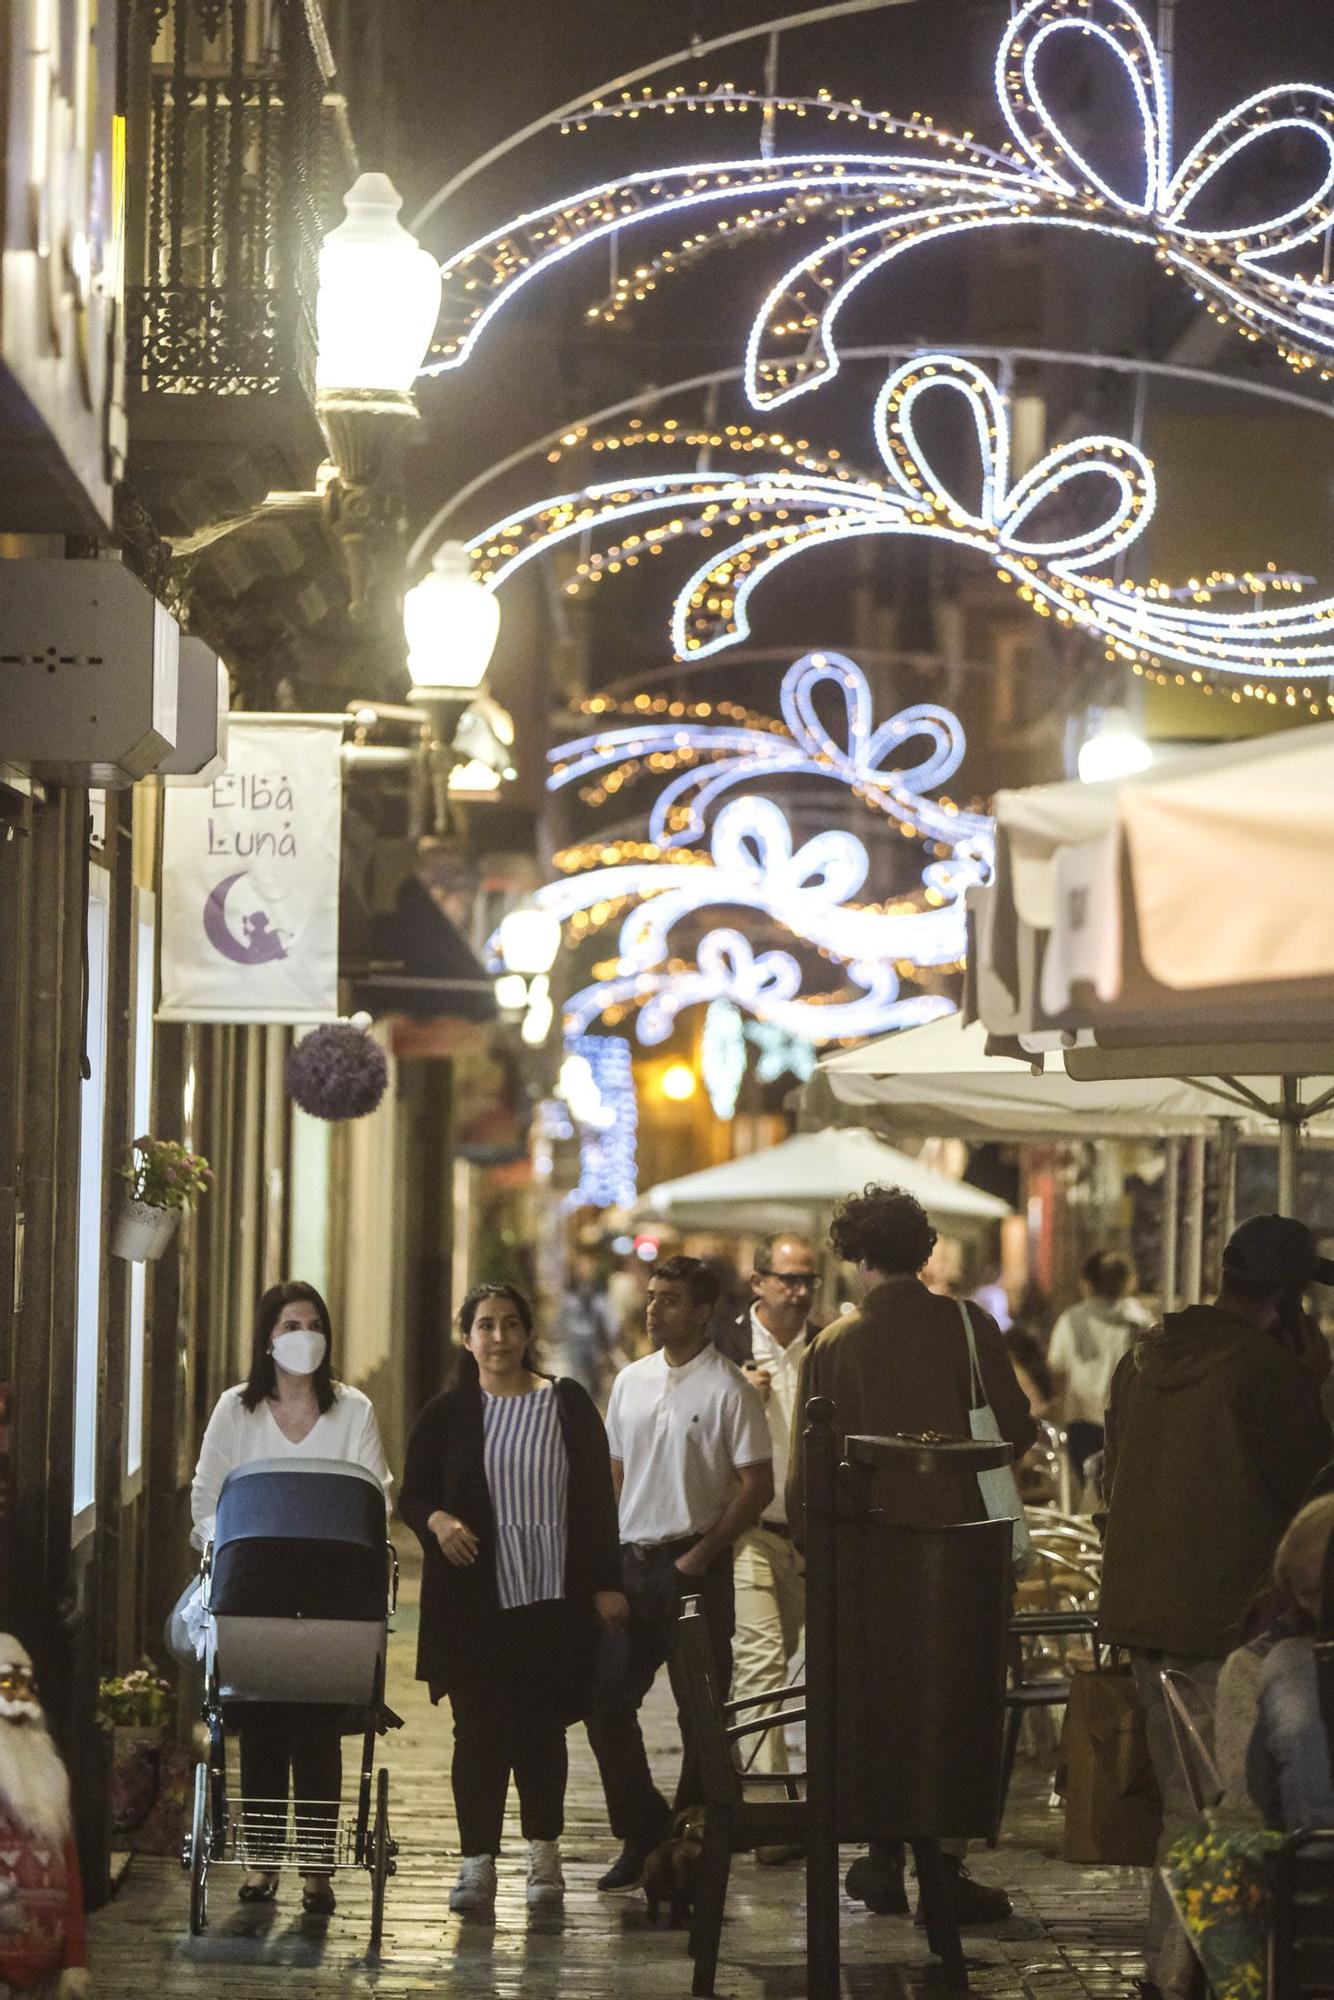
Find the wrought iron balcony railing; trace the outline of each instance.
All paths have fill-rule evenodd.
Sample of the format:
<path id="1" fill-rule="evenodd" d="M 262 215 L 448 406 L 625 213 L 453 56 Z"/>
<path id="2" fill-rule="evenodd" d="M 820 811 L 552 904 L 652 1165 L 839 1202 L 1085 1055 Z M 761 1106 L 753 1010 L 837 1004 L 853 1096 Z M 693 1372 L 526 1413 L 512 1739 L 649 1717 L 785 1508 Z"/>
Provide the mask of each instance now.
<path id="1" fill-rule="evenodd" d="M 317 268 L 329 161 L 323 107 L 331 63 L 317 0 L 135 0 L 135 10 L 149 45 L 145 195 L 137 235 L 142 244 L 141 281 L 127 287 L 127 365 L 129 386 L 149 395 L 263 397 L 297 385 L 313 394 Z"/>

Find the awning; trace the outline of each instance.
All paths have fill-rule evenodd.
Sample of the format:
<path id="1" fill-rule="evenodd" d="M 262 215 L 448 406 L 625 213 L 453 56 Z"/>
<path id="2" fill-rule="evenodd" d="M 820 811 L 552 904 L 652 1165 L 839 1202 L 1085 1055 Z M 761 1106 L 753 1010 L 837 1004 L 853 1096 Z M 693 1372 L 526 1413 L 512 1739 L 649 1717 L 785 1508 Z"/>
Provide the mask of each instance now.
<path id="1" fill-rule="evenodd" d="M 825 1059 L 799 1099 L 803 1123 L 842 1117 L 899 1131 L 979 1142 L 1110 1138 L 1149 1139 L 1192 1136 L 1207 1130 L 1226 1108 L 1206 1092 L 1170 1077 L 1092 1082 L 1073 1080 L 1058 1053 L 1036 1053 L 1029 1061 L 987 1053 L 987 1027 L 955 1014 Z"/>
<path id="2" fill-rule="evenodd" d="M 1334 900 L 1329 893 L 1328 856 L 1334 849 L 1334 724 L 1299 729 L 1182 757 L 1120 781 L 1095 785 L 1065 784 L 997 795 L 997 881 L 974 899 L 980 961 L 976 989 L 977 1010 L 993 1031 L 1005 1034 L 1104 1026 L 1210 1041 L 1221 1024 L 1231 1039 L 1301 1040 L 1326 1031 L 1334 996 Z"/>

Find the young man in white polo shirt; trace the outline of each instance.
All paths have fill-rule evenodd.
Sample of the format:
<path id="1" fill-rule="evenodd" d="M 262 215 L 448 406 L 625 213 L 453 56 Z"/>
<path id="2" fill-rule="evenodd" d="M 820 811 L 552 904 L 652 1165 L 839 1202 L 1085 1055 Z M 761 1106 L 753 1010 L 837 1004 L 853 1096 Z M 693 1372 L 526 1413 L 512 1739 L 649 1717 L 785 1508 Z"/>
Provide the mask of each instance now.
<path id="1" fill-rule="evenodd" d="M 613 1833 L 623 1842 L 620 1858 L 597 1885 L 606 1891 L 637 1886 L 646 1856 L 661 1838 L 674 1811 L 700 1800 L 694 1756 L 685 1744 L 674 1806 L 670 1809 L 652 1779 L 638 1718 L 638 1708 L 664 1661 L 672 1669 L 672 1646 L 684 1596 L 698 1594 L 709 1634 L 719 1690 L 730 1687 L 734 1617 L 732 1546 L 760 1517 L 773 1498 L 772 1445 L 761 1399 L 737 1367 L 714 1348 L 706 1332 L 720 1286 L 702 1261 L 678 1255 L 660 1264 L 650 1280 L 646 1301 L 648 1329 L 656 1351 L 624 1369 L 615 1380 L 606 1417 L 613 1476 L 619 1499 L 623 1580 L 631 1610 L 621 1671 L 602 1680 L 588 1725 L 589 1740 L 599 1763 Z"/>

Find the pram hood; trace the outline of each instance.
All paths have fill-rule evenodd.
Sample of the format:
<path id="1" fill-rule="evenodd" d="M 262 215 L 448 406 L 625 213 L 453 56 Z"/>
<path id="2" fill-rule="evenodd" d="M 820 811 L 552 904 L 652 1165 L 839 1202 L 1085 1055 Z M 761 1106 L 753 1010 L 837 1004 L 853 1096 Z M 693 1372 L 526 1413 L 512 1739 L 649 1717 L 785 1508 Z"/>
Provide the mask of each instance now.
<path id="1" fill-rule="evenodd" d="M 366 1468 L 341 1460 L 259 1460 L 234 1469 L 221 1486 L 216 1517 L 208 1607 L 215 1616 L 276 1617 L 385 1621 L 387 1613 L 386 1525 L 383 1487 Z"/>

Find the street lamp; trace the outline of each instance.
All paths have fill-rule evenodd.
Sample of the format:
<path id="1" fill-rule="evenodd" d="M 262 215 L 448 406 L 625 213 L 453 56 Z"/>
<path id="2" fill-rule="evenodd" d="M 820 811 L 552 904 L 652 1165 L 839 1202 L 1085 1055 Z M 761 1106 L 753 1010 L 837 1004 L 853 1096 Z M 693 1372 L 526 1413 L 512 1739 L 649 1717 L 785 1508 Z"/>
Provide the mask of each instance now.
<path id="1" fill-rule="evenodd" d="M 498 927 L 497 942 L 507 973 L 518 973 L 530 978 L 550 973 L 560 947 L 562 932 L 561 922 L 553 913 L 527 902 L 512 909 L 502 919 Z"/>
<path id="2" fill-rule="evenodd" d="M 403 202 L 388 175 L 364 172 L 344 197 L 346 219 L 325 236 L 319 258 L 316 388 L 319 401 L 348 398 L 352 403 L 416 415 L 413 385 L 432 338 L 440 306 L 441 280 L 438 264 L 396 220 Z"/>
<path id="3" fill-rule="evenodd" d="M 1150 767 L 1153 761 L 1152 749 L 1134 728 L 1124 709 L 1113 707 L 1103 712 L 1095 727 L 1078 752 L 1077 767 L 1079 779 L 1087 784 L 1131 776 Z"/>
<path id="4" fill-rule="evenodd" d="M 451 540 L 436 550 L 430 572 L 405 595 L 403 611 L 408 650 L 408 667 L 415 691 L 430 694 L 470 694 L 480 687 L 492 657 L 499 632 L 500 609 L 497 597 L 472 576 L 465 545 Z"/>
<path id="5" fill-rule="evenodd" d="M 408 428 L 418 417 L 412 386 L 430 344 L 439 310 L 441 282 L 438 266 L 396 219 L 402 200 L 386 174 L 364 173 L 344 197 L 347 218 L 326 236 L 320 253 L 317 304 L 316 410 L 338 470 L 325 496 L 330 522 L 340 541 L 348 574 L 350 615 L 356 623 L 380 623 L 401 659 L 400 616 L 404 511 L 400 490 L 400 462 Z"/>

